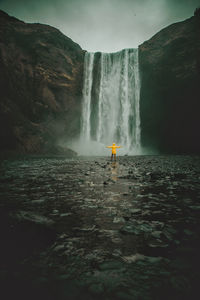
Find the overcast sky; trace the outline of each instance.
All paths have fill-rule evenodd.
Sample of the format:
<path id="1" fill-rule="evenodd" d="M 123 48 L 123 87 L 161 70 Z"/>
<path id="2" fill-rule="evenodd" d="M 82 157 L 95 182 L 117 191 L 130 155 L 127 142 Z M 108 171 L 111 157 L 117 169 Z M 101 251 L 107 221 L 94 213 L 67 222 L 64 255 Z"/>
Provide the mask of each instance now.
<path id="1" fill-rule="evenodd" d="M 84 49 L 93 52 L 99 51 L 106 52 L 114 52 L 126 48 L 133 48 L 152 37 L 156 33 L 163 28 L 175 22 L 181 21 L 192 16 L 196 7 L 200 7 L 200 0 L 0 0 L 0 8 L 9 14 L 14 16 L 26 22 L 37 22 L 51 25 L 61 30 L 66 35 L 76 42 Z"/>

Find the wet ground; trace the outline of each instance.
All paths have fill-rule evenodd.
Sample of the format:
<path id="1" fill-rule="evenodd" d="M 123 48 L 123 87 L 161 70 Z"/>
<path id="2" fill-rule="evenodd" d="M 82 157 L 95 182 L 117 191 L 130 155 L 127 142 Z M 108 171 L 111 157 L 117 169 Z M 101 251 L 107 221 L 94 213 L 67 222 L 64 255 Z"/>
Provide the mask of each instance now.
<path id="1" fill-rule="evenodd" d="M 200 156 L 140 156 L 132 157 L 124 156 L 112 163 L 107 157 L 68 159 L 61 157 L 48 158 L 36 157 L 13 160 L 5 160 L 1 162 L 0 210 L 0 278 L 3 288 L 1 289 L 2 299 L 41 299 L 45 300 L 80 299 L 130 300 L 161 299 L 198 299 L 200 257 Z"/>

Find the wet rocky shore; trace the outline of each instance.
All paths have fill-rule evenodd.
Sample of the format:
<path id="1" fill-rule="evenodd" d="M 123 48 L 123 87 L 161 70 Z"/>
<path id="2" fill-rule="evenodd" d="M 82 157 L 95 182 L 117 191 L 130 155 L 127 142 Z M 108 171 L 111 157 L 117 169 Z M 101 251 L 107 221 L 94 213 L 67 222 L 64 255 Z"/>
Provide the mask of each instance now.
<path id="1" fill-rule="evenodd" d="M 32 299 L 57 300 L 67 299 L 72 300 L 87 299 L 123 300 L 197 299 L 199 287 L 200 247 L 200 156 L 123 156 L 115 162 L 111 162 L 108 157 L 94 157 L 67 159 L 63 157 L 30 157 L 12 160 L 2 160 L 0 172 L 1 183 L 0 188 L 0 234 L 1 238 L 0 257 L 0 280 L 3 287 L 1 293 L 4 299 Z"/>

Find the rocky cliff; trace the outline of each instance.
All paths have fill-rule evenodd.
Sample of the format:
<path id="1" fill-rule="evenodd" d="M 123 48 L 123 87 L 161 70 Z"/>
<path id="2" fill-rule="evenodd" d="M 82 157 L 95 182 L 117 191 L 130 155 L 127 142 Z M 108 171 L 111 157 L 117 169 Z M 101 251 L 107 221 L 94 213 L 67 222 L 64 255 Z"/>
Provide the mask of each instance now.
<path id="1" fill-rule="evenodd" d="M 188 153 L 196 153 L 200 152 L 200 119 L 199 115 L 200 111 L 200 18 L 196 16 L 182 22 L 176 23 L 162 30 L 139 47 L 140 59 L 141 85 L 141 111 L 142 133 L 142 140 L 143 146 L 158 148 L 161 152 Z"/>
<path id="2" fill-rule="evenodd" d="M 23 153 L 36 153 L 56 151 L 55 144 L 65 136 L 71 137 L 79 133 L 80 100 L 81 102 L 84 51 L 75 43 L 56 29 L 48 25 L 34 24 L 27 24 L 0 11 L 0 118 L 0 144 L 1 151 L 7 151 L 12 150 Z"/>
<path id="3" fill-rule="evenodd" d="M 81 100 L 82 94 L 84 51 L 79 46 L 56 29 L 48 25 L 34 24 L 27 24 L 0 11 L 0 145 L 0 150 L 27 153 L 43 153 L 59 151 L 58 142 L 64 139 L 74 137 L 80 133 Z M 140 70 L 141 76 L 141 104 L 142 146 L 149 148 L 154 148 L 167 153 L 200 153 L 200 120 L 199 116 L 200 106 L 200 19 L 198 15 L 182 22 L 176 23 L 162 30 L 139 47 Z M 95 66 L 97 66 L 97 60 L 99 53 L 95 57 Z M 92 93 L 96 93 L 95 86 Z"/>

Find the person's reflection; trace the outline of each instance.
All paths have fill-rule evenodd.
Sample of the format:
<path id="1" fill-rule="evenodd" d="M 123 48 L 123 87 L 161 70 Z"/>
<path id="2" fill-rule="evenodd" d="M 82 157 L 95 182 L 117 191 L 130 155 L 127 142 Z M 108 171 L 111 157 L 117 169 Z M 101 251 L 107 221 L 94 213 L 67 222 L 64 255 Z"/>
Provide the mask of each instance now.
<path id="1" fill-rule="evenodd" d="M 118 177 L 117 178 L 118 172 L 118 162 L 114 161 L 111 163 L 111 178 L 113 181 L 117 181 Z"/>

